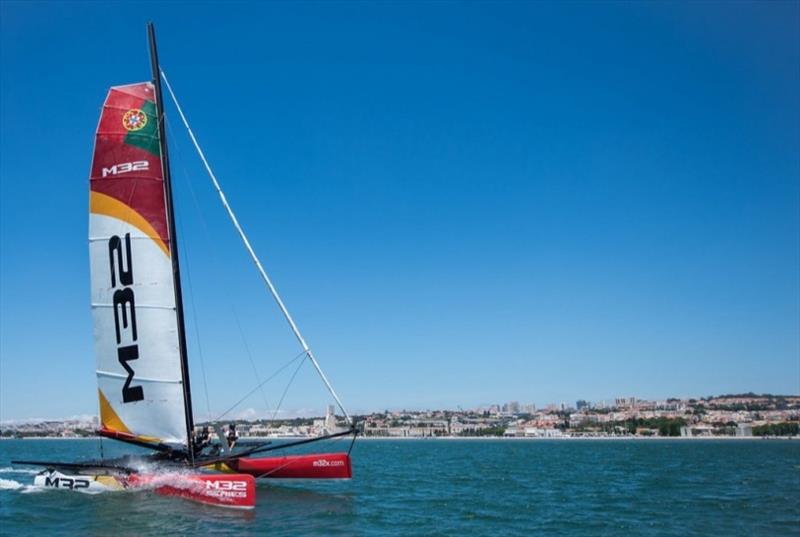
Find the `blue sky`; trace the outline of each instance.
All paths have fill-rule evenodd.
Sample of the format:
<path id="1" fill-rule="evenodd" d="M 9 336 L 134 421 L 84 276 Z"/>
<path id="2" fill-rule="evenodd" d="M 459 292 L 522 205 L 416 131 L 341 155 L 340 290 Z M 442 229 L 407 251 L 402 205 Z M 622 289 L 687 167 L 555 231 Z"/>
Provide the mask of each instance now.
<path id="1" fill-rule="evenodd" d="M 1 3 L 0 270 L 0 420 L 96 413 L 87 245 L 88 172 L 97 117 L 108 87 L 150 77 L 144 22 L 155 20 L 162 63 L 231 202 L 324 368 L 352 412 L 386 408 L 465 407 L 511 400 L 541 403 L 631 395 L 655 398 L 737 392 L 800 392 L 800 9 L 797 3 L 305 3 L 165 4 Z M 167 109 L 184 270 L 195 414 L 219 414 L 300 350 L 237 239 L 170 104 Z M 282 407 L 297 412 L 321 409 L 329 400 L 310 367 L 302 367 Z M 262 414 L 281 397 L 289 369 L 234 412 Z"/>

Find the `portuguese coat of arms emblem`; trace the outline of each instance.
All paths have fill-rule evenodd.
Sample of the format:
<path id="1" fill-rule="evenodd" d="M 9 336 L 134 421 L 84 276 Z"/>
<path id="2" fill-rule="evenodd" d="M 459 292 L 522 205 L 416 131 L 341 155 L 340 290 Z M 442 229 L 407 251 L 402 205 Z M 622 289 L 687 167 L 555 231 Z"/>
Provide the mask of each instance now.
<path id="1" fill-rule="evenodd" d="M 122 121 L 124 128 L 129 131 L 136 131 L 142 129 L 147 123 L 147 116 L 141 109 L 131 109 L 124 114 Z"/>

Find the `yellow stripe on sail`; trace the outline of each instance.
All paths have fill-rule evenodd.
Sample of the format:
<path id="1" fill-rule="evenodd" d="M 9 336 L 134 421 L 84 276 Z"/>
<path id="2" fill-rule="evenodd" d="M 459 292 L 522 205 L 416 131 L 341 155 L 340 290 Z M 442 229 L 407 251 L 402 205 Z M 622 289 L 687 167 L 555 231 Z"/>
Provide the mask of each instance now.
<path id="1" fill-rule="evenodd" d="M 105 396 L 102 391 L 98 388 L 99 399 L 100 403 L 100 417 L 103 428 L 117 432 L 129 434 L 139 440 L 144 442 L 153 443 L 161 443 L 160 438 L 149 436 L 137 435 L 129 430 L 129 429 L 114 410 Z"/>
<path id="2" fill-rule="evenodd" d="M 99 214 L 112 217 L 125 222 L 138 229 L 155 242 L 168 257 L 170 256 L 168 247 L 150 223 L 136 211 L 122 202 L 108 195 L 93 191 L 90 191 L 90 213 Z"/>
<path id="3" fill-rule="evenodd" d="M 107 429 L 128 434 L 132 434 L 131 432 L 113 409 L 102 391 L 98 388 L 100 407 L 100 417 L 102 426 Z"/>

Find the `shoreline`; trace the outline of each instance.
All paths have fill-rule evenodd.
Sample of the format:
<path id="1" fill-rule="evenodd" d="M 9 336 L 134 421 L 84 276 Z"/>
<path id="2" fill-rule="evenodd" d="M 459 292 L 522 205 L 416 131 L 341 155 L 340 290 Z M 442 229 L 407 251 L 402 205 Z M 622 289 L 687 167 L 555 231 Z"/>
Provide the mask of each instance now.
<path id="1" fill-rule="evenodd" d="M 795 440 L 800 441 L 800 436 L 739 436 L 704 436 L 682 437 L 642 436 L 608 436 L 586 437 L 571 436 L 555 437 L 465 437 L 452 436 L 426 437 L 381 437 L 373 436 L 367 437 L 359 435 L 356 441 L 512 441 L 520 441 L 524 442 L 533 441 L 702 441 L 734 441 Z M 8 437 L 0 437 L 0 441 L 17 440 L 108 440 L 108 438 L 100 436 L 74 437 L 46 437 L 24 436 L 20 438 Z M 278 440 L 305 440 L 313 437 L 298 436 L 299 437 L 243 437 L 239 440 L 273 441 Z"/>
<path id="2" fill-rule="evenodd" d="M 357 440 L 380 441 L 432 440 L 453 441 L 463 440 L 472 441 L 585 441 L 593 441 L 597 440 L 606 441 L 677 441 L 714 440 L 732 441 L 745 440 L 800 440 L 800 437 L 761 437 L 755 436 L 745 437 L 723 436 L 714 436 L 704 437 L 700 436 L 688 437 L 666 437 L 656 436 L 650 437 L 640 436 L 614 437 L 610 436 L 602 437 L 519 437 L 457 437 L 453 436 L 441 437 L 366 437 L 360 436 Z"/>

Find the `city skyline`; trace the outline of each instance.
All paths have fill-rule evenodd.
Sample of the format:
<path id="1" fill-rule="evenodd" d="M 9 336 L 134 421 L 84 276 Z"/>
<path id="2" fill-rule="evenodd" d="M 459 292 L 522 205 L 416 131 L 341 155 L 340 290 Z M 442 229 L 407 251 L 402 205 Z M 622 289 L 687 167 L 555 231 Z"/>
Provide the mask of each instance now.
<path id="1" fill-rule="evenodd" d="M 441 438 L 488 437 L 553 439 L 586 438 L 650 438 L 654 437 L 709 438 L 796 437 L 800 434 L 800 396 L 783 396 L 767 394 L 727 394 L 703 399 L 651 401 L 627 397 L 617 398 L 610 404 L 578 400 L 575 405 L 549 405 L 541 409 L 515 402 L 474 409 L 410 411 L 404 410 L 372 412 L 358 416 L 357 427 L 364 438 Z M 262 418 L 255 416 L 237 421 L 236 428 L 239 435 L 246 438 L 311 438 L 350 431 L 350 425 L 340 416 L 335 415 L 335 405 L 329 405 L 324 413 L 303 417 Z M 62 421 L 12 422 L 0 423 L 0 438 L 48 437 L 95 437 L 99 422 L 98 416 L 84 416 Z M 208 423 L 202 422 L 195 425 L 195 430 L 203 430 Z M 223 430 L 218 422 L 211 428 L 216 431 Z"/>
<path id="2" fill-rule="evenodd" d="M 149 79 L 144 22 L 154 17 L 163 67 L 248 236 L 328 376 L 350 412 L 380 408 L 450 408 L 532 398 L 536 404 L 627 396 L 661 398 L 744 392 L 799 393 L 800 387 L 800 106 L 797 3 L 667 4 L 313 4 L 196 5 L 189 19 L 182 4 L 164 4 L 154 13 L 138 4 L 2 2 L 0 11 L 0 420 L 96 413 L 98 404 L 90 307 L 87 235 L 89 166 L 98 113 L 108 86 Z M 220 415 L 300 352 L 217 200 L 171 103 L 166 104 L 184 290 L 193 403 L 198 417 Z M 323 408 L 331 401 L 308 363 L 294 377 L 291 366 L 233 410 Z"/>
<path id="3" fill-rule="evenodd" d="M 776 398 L 787 398 L 796 399 L 800 398 L 800 393 L 791 394 L 742 392 L 734 394 L 708 394 L 700 396 L 653 398 L 630 396 L 620 396 L 597 400 L 579 399 L 568 401 L 551 401 L 541 404 L 529 401 L 510 400 L 501 402 L 484 403 L 471 406 L 458 404 L 448 407 L 433 408 L 429 407 L 417 407 L 410 405 L 395 408 L 379 407 L 368 409 L 354 408 L 351 416 L 365 416 L 385 412 L 394 413 L 407 411 L 412 412 L 470 412 L 521 413 L 551 411 L 612 409 L 622 406 L 636 406 L 637 401 L 640 404 L 667 404 L 671 401 L 686 402 L 735 397 Z M 257 409 L 249 407 L 227 417 L 234 420 L 274 420 L 321 417 L 326 413 L 321 409 L 303 409 L 299 412 L 291 409 L 284 409 L 273 415 L 271 409 Z M 0 420 L 0 424 L 31 423 L 50 421 L 84 421 L 98 418 L 97 414 L 87 413 L 65 416 L 35 417 L 31 416 L 11 419 Z M 200 415 L 198 422 L 203 421 L 207 418 Z M 326 405 L 328 409 L 336 405 Z"/>

